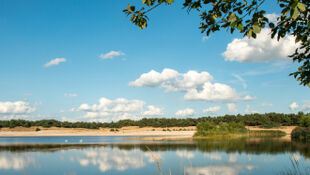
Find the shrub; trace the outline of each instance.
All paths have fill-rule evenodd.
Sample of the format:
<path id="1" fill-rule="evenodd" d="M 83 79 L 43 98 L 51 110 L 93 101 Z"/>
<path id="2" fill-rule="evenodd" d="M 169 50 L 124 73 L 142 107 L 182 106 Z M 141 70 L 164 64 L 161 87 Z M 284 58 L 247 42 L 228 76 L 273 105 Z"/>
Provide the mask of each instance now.
<path id="1" fill-rule="evenodd" d="M 35 130 L 36 132 L 40 131 L 40 128 L 36 128 Z"/>
<path id="2" fill-rule="evenodd" d="M 310 128 L 308 127 L 297 127 L 292 131 L 291 136 L 292 140 L 298 141 L 309 142 L 310 140 Z"/>
<path id="3" fill-rule="evenodd" d="M 303 116 L 302 116 L 299 122 L 299 125 L 302 127 L 310 127 L 310 115 L 305 115 Z"/>
<path id="4" fill-rule="evenodd" d="M 268 123 L 266 123 L 260 126 L 262 128 L 268 128 L 266 129 L 270 128 L 278 127 L 282 126 L 278 123 L 272 122 Z"/>
<path id="5" fill-rule="evenodd" d="M 114 132 L 115 131 L 113 127 L 111 130 L 110 128 L 110 132 Z"/>
<path id="6" fill-rule="evenodd" d="M 197 131 L 195 134 L 195 136 L 203 136 L 216 135 L 235 134 L 239 133 L 243 133 L 247 132 L 247 129 L 246 129 L 244 124 L 240 122 L 238 123 L 234 122 L 228 123 L 224 122 L 220 123 L 218 127 L 215 125 L 217 124 L 207 121 L 203 122 L 202 122 L 197 125 Z"/>

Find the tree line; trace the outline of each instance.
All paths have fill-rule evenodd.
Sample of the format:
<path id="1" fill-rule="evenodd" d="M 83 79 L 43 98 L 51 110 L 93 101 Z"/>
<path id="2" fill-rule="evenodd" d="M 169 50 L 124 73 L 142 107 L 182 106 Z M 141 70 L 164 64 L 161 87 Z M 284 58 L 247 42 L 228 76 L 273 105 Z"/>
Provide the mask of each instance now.
<path id="1" fill-rule="evenodd" d="M 235 122 L 239 123 L 239 122 L 243 123 L 248 126 L 259 126 L 267 128 L 277 126 L 288 126 L 299 125 L 300 120 L 303 116 L 310 115 L 310 114 L 305 114 L 302 112 L 295 114 L 271 113 L 260 114 L 256 113 L 257 114 L 233 115 L 228 115 L 213 117 L 187 118 L 179 119 L 181 118 L 144 118 L 140 120 L 132 120 L 128 119 L 115 122 L 81 122 L 83 121 L 77 122 L 59 121 L 54 119 L 33 121 L 18 119 L 8 120 L 4 120 L 0 121 L 0 128 L 5 127 L 13 128 L 18 126 L 22 127 L 26 127 L 39 126 L 46 128 L 53 127 L 76 128 L 98 129 L 101 128 L 119 128 L 127 126 L 152 127 L 178 127 L 197 126 L 198 123 L 207 121 L 211 122 L 215 124 L 219 124 L 223 122 L 228 123 Z"/>

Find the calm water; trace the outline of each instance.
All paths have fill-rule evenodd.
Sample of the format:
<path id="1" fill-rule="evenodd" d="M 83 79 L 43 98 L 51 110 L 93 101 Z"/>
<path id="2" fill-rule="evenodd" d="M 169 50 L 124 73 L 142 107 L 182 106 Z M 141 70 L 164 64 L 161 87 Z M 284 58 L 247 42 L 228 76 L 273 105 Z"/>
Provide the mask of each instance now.
<path id="1" fill-rule="evenodd" d="M 167 174 L 180 175 L 185 173 L 189 175 L 202 175 L 221 174 L 226 175 L 249 174 L 261 175 L 270 174 L 279 174 L 286 171 L 291 167 L 291 158 L 298 159 L 299 163 L 306 168 L 310 167 L 310 144 L 298 143 L 273 139 L 254 138 L 227 140 L 210 140 L 166 141 L 140 141 L 132 140 L 132 137 L 16 137 L 4 138 L 0 138 L 0 175 L 12 175 L 24 174 L 34 175 L 66 175 L 89 174 L 104 174 L 149 175 Z M 158 166 L 155 160 L 158 160 Z"/>

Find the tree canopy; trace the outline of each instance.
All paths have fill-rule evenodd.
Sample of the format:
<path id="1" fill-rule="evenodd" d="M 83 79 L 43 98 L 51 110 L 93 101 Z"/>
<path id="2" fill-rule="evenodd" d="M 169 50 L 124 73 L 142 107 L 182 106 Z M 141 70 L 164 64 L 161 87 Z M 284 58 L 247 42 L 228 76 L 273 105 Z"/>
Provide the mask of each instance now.
<path id="1" fill-rule="evenodd" d="M 289 75 L 295 77 L 301 84 L 310 86 L 310 39 L 309 35 L 310 31 L 310 0 L 276 0 L 281 12 L 277 18 L 276 22 L 271 21 L 266 17 L 267 13 L 262 6 L 267 1 L 263 0 L 184 0 L 183 6 L 187 11 L 188 13 L 193 10 L 199 11 L 201 20 L 199 29 L 208 36 L 213 32 L 219 31 L 222 29 L 226 29 L 233 33 L 237 31 L 250 38 L 255 38 L 261 31 L 261 29 L 269 27 L 271 30 L 271 38 L 275 38 L 279 40 L 289 35 L 294 35 L 296 43 L 300 43 L 298 47 L 293 54 L 288 56 L 292 58 L 293 62 L 297 62 L 300 64 L 299 69 Z M 174 0 L 142 0 L 142 7 L 138 8 L 129 4 L 123 12 L 130 16 L 130 21 L 142 29 L 147 27 L 149 18 L 148 18 L 147 14 L 156 8 L 162 5 L 170 5 L 174 3 Z"/>

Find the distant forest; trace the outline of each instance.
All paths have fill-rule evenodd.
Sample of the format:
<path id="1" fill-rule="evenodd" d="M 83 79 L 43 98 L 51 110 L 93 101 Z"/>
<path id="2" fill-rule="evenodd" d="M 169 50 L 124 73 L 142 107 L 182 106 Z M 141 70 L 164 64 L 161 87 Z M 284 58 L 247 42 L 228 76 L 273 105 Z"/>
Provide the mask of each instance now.
<path id="1" fill-rule="evenodd" d="M 299 122 L 302 116 L 306 115 L 310 115 L 310 113 L 306 114 L 300 112 L 296 114 L 273 113 L 257 114 L 233 115 L 229 115 L 214 117 L 187 118 L 183 119 L 175 118 L 144 118 L 140 120 L 122 120 L 115 122 L 106 123 L 94 122 L 76 122 L 58 121 L 53 119 L 49 120 L 44 120 L 30 121 L 18 119 L 19 120 L 4 120 L 0 121 L 0 128 L 5 127 L 13 128 L 19 126 L 26 127 L 39 126 L 47 128 L 52 127 L 77 128 L 99 129 L 100 128 L 119 128 L 127 126 L 152 127 L 177 127 L 196 126 L 199 122 L 209 121 L 218 124 L 222 122 L 241 122 L 248 126 L 259 126 L 265 128 L 269 128 L 279 126 L 288 126 L 299 125 Z"/>

